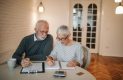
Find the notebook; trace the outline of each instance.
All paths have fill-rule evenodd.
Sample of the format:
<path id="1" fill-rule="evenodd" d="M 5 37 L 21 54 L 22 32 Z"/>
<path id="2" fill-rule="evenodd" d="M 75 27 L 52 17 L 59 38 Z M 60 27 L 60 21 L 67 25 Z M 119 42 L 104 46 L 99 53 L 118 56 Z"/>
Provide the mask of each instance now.
<path id="1" fill-rule="evenodd" d="M 68 62 L 60 62 L 62 70 L 63 69 L 75 69 L 75 67 L 69 67 L 67 66 Z"/>
<path id="2" fill-rule="evenodd" d="M 60 69 L 59 62 L 57 61 L 56 60 L 53 66 L 49 66 L 46 62 L 45 65 L 45 69 Z"/>
<path id="3" fill-rule="evenodd" d="M 67 64 L 68 62 L 55 61 L 55 64 L 53 66 L 49 66 L 46 62 L 45 67 L 45 69 L 75 69 L 75 67 L 68 67 Z"/>

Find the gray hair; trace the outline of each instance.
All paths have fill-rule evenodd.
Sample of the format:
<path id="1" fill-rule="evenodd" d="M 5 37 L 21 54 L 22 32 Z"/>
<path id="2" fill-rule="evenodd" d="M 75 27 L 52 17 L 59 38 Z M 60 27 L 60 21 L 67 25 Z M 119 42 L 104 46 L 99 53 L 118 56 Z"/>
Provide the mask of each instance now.
<path id="1" fill-rule="evenodd" d="M 60 25 L 62 26 L 58 27 L 57 32 L 57 34 L 60 34 L 64 36 L 65 37 L 69 36 L 70 35 L 70 31 L 68 27 L 69 26 L 64 25 Z"/>
<path id="2" fill-rule="evenodd" d="M 47 21 L 45 20 L 38 20 L 35 27 L 36 28 L 38 29 L 39 28 L 39 24 L 43 23 L 47 25 L 48 28 L 49 26 L 49 25 Z"/>

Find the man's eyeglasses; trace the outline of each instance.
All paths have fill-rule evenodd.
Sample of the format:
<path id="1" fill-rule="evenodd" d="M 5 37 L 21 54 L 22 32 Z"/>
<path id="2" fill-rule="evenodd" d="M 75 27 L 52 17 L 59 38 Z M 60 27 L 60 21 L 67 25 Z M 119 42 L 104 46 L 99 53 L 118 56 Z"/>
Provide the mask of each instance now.
<path id="1" fill-rule="evenodd" d="M 63 38 L 59 38 L 57 35 L 56 39 L 60 41 L 65 40 L 69 37 L 67 36 Z"/>
<path id="2" fill-rule="evenodd" d="M 48 34 L 48 31 L 40 31 L 40 33 L 43 33 Z"/>

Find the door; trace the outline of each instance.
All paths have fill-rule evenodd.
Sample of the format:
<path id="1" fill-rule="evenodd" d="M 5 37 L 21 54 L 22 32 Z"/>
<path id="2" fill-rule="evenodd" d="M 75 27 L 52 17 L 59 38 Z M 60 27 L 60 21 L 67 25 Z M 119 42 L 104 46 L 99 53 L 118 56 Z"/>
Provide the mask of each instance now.
<path id="1" fill-rule="evenodd" d="M 75 41 L 79 42 L 83 45 L 87 46 L 90 50 L 91 53 L 98 53 L 99 51 L 98 52 L 99 48 L 99 37 L 100 21 L 100 0 L 72 0 L 71 3 L 71 20 L 70 18 L 71 22 L 70 20 L 71 24 L 72 38 Z"/>

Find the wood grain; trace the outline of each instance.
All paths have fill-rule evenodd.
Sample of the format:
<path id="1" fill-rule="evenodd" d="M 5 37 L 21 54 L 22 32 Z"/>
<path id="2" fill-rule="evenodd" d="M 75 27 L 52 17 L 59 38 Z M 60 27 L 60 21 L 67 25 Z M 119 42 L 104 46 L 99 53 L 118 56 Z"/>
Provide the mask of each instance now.
<path id="1" fill-rule="evenodd" d="M 93 53 L 92 56 L 91 60 L 91 64 L 89 66 L 87 70 L 95 76 L 97 80 L 123 80 L 123 57 L 117 57 L 103 56 L 98 55 Z"/>

